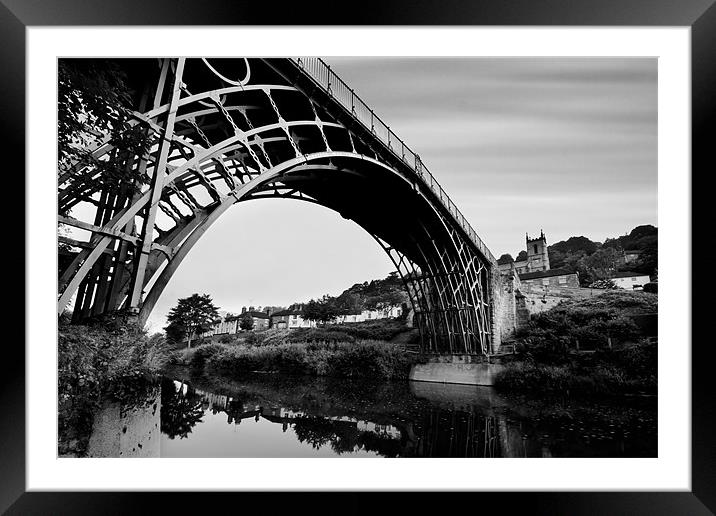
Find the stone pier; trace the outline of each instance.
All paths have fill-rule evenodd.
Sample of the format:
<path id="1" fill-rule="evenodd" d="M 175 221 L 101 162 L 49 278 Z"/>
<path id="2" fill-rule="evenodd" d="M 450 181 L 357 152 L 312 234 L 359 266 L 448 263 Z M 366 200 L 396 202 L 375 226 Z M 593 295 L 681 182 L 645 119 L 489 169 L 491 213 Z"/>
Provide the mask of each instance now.
<path id="1" fill-rule="evenodd" d="M 503 368 L 502 364 L 490 363 L 480 357 L 454 355 L 447 357 L 437 357 L 424 364 L 415 364 L 410 371 L 409 379 L 413 381 L 490 386 L 494 385 L 495 374 Z"/>

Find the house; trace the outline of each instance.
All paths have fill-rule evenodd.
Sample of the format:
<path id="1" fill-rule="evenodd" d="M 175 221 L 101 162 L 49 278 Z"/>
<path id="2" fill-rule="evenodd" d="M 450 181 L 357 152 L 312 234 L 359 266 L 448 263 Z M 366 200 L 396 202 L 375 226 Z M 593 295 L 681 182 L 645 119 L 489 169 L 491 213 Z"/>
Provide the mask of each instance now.
<path id="1" fill-rule="evenodd" d="M 640 250 L 625 250 L 624 253 L 624 261 L 625 263 L 629 263 L 637 261 L 642 253 L 642 251 Z"/>
<path id="2" fill-rule="evenodd" d="M 649 275 L 645 275 L 640 273 L 627 271 L 614 273 L 610 279 L 619 288 L 630 290 L 642 290 L 644 285 L 650 282 L 650 278 Z"/>
<path id="3" fill-rule="evenodd" d="M 261 331 L 269 328 L 270 318 L 269 314 L 261 311 L 247 310 L 244 308 L 241 315 L 232 316 L 226 319 L 236 321 L 236 332 L 241 331 L 240 325 L 241 321 L 244 317 L 251 317 L 253 324 L 252 331 Z"/>
<path id="4" fill-rule="evenodd" d="M 550 270 L 540 271 L 518 274 L 521 286 L 523 292 L 545 291 L 566 288 L 580 288 L 578 277 L 576 273 L 563 269 L 552 269 Z"/>
<path id="5" fill-rule="evenodd" d="M 308 328 L 316 327 L 316 322 L 303 319 L 303 310 L 294 309 L 292 310 L 285 310 L 273 313 L 270 317 L 270 328 L 285 329 Z"/>
<path id="6" fill-rule="evenodd" d="M 216 321 L 210 331 L 203 334 L 205 336 L 228 334 L 235 334 L 243 331 L 240 326 L 241 319 L 247 315 L 253 319 L 253 326 L 252 331 L 259 331 L 268 329 L 269 325 L 269 317 L 268 313 L 257 311 L 248 311 L 244 308 L 241 315 L 230 315 L 221 320 Z"/>
<path id="7" fill-rule="evenodd" d="M 398 306 L 390 306 L 382 309 L 368 310 L 364 310 L 359 313 L 340 315 L 334 321 L 335 324 L 339 324 L 361 322 L 372 320 L 391 318 L 398 318 L 402 313 L 402 308 Z"/>

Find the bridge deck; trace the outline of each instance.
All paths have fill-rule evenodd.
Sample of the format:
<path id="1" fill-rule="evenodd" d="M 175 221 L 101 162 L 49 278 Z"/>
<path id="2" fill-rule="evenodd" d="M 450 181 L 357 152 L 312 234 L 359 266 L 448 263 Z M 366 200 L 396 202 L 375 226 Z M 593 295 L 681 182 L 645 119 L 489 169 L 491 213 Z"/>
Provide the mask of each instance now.
<path id="1" fill-rule="evenodd" d="M 374 112 L 341 78 L 336 75 L 330 67 L 322 59 L 315 57 L 302 57 L 289 60 L 312 79 L 316 84 L 333 98 L 361 124 L 368 130 L 419 177 L 427 188 L 431 191 L 457 223 L 477 249 L 486 259 L 496 267 L 496 259 L 457 207 L 424 164 L 418 154 L 412 151 Z"/>

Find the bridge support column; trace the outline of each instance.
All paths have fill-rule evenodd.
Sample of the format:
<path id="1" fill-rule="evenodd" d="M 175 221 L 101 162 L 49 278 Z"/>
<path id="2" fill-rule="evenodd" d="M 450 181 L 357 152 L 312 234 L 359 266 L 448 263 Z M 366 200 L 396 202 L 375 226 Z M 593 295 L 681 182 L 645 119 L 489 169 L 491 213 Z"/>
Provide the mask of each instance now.
<path id="1" fill-rule="evenodd" d="M 486 386 L 494 386 L 496 374 L 504 367 L 497 363 L 491 363 L 481 356 L 467 355 L 452 355 L 431 359 L 427 364 L 416 364 L 410 369 L 409 380 L 416 381 L 455 384 L 462 384 Z"/>
<path id="2" fill-rule="evenodd" d="M 172 94 L 164 130 L 164 138 L 161 143 L 158 162 L 154 168 L 154 172 L 151 181 L 151 195 L 147 210 L 141 237 L 142 243 L 138 255 L 129 302 L 129 307 L 132 312 L 138 311 L 142 300 L 144 281 L 153 239 L 155 221 L 159 203 L 165 183 L 165 176 L 178 107 L 178 103 L 180 96 L 185 58 L 178 58 L 174 78 Z M 164 60 L 163 75 L 168 65 L 168 60 Z M 162 94 L 157 90 L 157 95 Z"/>

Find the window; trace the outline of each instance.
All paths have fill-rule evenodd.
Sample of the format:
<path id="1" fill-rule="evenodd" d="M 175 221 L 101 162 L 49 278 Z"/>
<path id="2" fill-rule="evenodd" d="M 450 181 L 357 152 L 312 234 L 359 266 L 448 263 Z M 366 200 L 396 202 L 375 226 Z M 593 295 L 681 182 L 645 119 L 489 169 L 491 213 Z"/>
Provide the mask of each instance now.
<path id="1" fill-rule="evenodd" d="M 561 276 L 558 278 L 558 282 L 561 284 L 563 284 L 567 283 L 567 277 L 565 276 Z"/>
<path id="2" fill-rule="evenodd" d="M 548 286 L 550 282 L 549 278 L 543 278 L 542 280 L 542 284 L 546 286 L 547 284 Z"/>
<path id="3" fill-rule="evenodd" d="M 538 246 L 536 245 L 532 246 L 534 247 L 534 253 L 537 254 L 538 252 Z"/>

